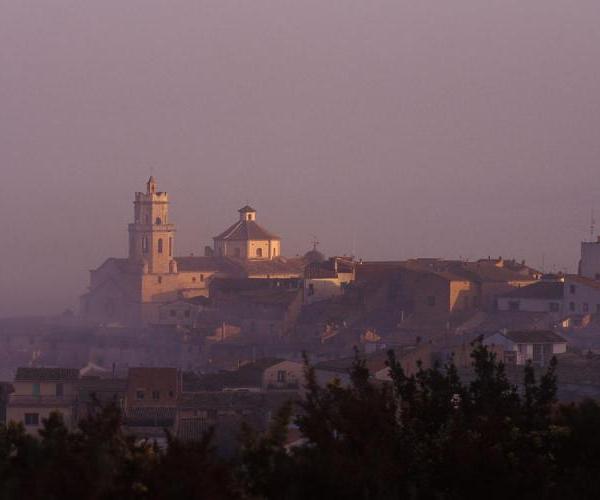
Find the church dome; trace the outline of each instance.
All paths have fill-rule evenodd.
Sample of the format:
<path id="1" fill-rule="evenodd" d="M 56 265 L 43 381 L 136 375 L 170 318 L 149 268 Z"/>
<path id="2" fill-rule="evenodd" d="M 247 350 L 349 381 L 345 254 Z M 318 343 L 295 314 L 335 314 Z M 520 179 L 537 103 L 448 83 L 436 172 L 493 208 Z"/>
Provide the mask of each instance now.
<path id="1" fill-rule="evenodd" d="M 313 249 L 304 254 L 304 259 L 309 263 L 319 263 L 324 261 L 325 257 L 322 253 L 315 249 Z"/>

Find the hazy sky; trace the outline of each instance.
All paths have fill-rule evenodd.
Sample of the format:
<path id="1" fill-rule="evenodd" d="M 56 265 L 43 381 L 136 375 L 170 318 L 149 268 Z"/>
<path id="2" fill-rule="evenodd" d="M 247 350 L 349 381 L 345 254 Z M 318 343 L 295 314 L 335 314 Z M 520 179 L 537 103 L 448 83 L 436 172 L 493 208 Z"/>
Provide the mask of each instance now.
<path id="1" fill-rule="evenodd" d="M 212 237 L 237 219 L 237 209 L 248 201 L 258 209 L 258 221 L 282 237 L 284 255 L 306 252 L 315 233 L 326 254 L 354 252 L 365 259 L 394 259 L 422 256 L 466 257 L 513 256 L 541 267 L 543 254 L 547 269 L 576 268 L 580 240 L 589 237 L 590 210 L 596 208 L 600 228 L 600 8 L 599 0 L 325 0 L 53 1 L 0 0 L 0 297 L 0 316 L 56 312 L 75 304 L 87 285 L 88 271 L 110 256 L 125 256 L 134 190 L 142 190 L 151 171 L 171 197 L 171 220 L 177 224 L 178 254 L 200 253 Z"/>

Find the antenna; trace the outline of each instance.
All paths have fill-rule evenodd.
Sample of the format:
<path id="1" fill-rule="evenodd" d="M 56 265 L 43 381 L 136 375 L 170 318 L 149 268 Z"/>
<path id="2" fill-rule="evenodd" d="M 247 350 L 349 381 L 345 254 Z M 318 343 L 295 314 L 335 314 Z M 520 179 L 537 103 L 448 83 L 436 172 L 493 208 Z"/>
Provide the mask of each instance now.
<path id="1" fill-rule="evenodd" d="M 542 273 L 545 273 L 545 253 L 542 253 Z"/>
<path id="2" fill-rule="evenodd" d="M 594 213 L 594 209 L 591 210 L 590 229 L 590 242 L 594 242 L 595 222 Z"/>

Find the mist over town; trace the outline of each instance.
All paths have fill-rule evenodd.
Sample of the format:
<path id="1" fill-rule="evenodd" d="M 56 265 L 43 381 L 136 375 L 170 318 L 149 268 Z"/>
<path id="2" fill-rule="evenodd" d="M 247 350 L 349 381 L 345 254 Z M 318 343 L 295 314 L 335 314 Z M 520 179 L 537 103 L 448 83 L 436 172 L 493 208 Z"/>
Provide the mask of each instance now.
<path id="1" fill-rule="evenodd" d="M 600 493 L 600 403 L 600 142 L 599 4 L 595 2 L 463 0 L 447 3 L 431 1 L 206 1 L 0 2 L 0 224 L 0 498 L 224 498 L 268 499 L 341 498 L 596 498 Z"/>

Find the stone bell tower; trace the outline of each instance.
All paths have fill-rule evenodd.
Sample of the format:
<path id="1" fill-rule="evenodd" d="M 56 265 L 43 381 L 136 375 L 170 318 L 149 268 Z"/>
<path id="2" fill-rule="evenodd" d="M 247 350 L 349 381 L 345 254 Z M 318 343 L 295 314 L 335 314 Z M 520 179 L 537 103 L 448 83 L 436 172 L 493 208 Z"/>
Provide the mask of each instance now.
<path id="1" fill-rule="evenodd" d="M 143 266 L 144 272 L 153 273 L 170 273 L 170 263 L 173 259 L 174 247 L 175 225 L 169 223 L 168 214 L 168 194 L 164 192 L 158 192 L 155 178 L 151 176 L 146 185 L 146 192 L 136 192 L 134 203 L 134 222 L 129 225 L 129 261 Z"/>

